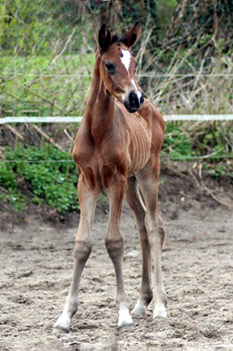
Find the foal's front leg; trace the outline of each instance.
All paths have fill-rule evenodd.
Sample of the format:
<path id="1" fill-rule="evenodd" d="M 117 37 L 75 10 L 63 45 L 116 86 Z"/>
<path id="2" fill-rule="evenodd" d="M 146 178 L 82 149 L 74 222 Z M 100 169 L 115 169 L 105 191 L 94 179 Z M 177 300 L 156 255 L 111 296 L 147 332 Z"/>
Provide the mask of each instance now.
<path id="1" fill-rule="evenodd" d="M 134 309 L 132 312 L 134 316 L 144 316 L 146 312 L 146 309 L 153 297 L 153 293 L 151 287 L 151 249 L 149 241 L 148 235 L 145 224 L 146 210 L 143 201 L 139 192 L 137 181 L 134 175 L 133 177 L 128 178 L 128 182 L 127 199 L 129 205 L 133 211 L 135 215 L 137 226 L 139 233 L 140 240 L 142 253 L 142 279 L 141 283 L 140 296 Z"/>
<path id="2" fill-rule="evenodd" d="M 55 325 L 56 328 L 66 331 L 69 331 L 72 317 L 76 312 L 78 308 L 78 289 L 81 278 L 81 275 L 86 262 L 91 252 L 92 244 L 90 233 L 97 199 L 99 193 L 99 189 L 90 190 L 86 184 L 80 175 L 78 187 L 78 192 L 80 205 L 81 215 L 78 230 L 75 241 L 74 256 L 74 264 L 73 275 L 69 293 L 67 297 L 66 303 L 63 311 L 61 315 L 58 319 Z"/>
<path id="3" fill-rule="evenodd" d="M 155 305 L 153 314 L 153 318 L 158 316 L 163 317 L 167 317 L 166 310 L 167 299 L 162 277 L 161 263 L 162 257 L 162 248 L 165 236 L 165 232 L 162 220 L 158 212 L 158 181 L 155 175 L 156 171 L 146 170 L 141 172 L 138 175 L 139 184 L 143 194 L 143 198 L 145 202 L 147 212 L 146 215 L 146 225 L 149 236 L 150 243 L 152 250 L 154 258 L 154 269 L 155 287 L 154 291 Z"/>
<path id="4" fill-rule="evenodd" d="M 131 325 L 133 321 L 129 313 L 129 306 L 127 297 L 125 291 L 124 286 L 122 269 L 123 253 L 124 245 L 122 236 L 120 230 L 120 223 L 123 200 L 124 194 L 126 190 L 127 186 L 127 182 L 125 178 L 115 183 L 106 191 L 109 198 L 110 208 L 109 223 L 107 233 L 105 240 L 106 247 L 109 255 L 113 263 L 115 271 L 116 276 L 117 290 L 117 297 L 116 301 L 118 309 L 119 314 L 118 321 L 118 327 L 122 327 L 124 326 Z"/>

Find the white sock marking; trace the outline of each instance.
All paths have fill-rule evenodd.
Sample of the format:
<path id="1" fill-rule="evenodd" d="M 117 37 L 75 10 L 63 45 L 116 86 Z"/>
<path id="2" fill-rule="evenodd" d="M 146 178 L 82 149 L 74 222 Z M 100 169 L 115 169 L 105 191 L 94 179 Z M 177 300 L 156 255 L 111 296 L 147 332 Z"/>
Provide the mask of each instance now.
<path id="1" fill-rule="evenodd" d="M 65 312 L 63 312 L 60 316 L 55 324 L 55 328 L 57 328 L 65 331 L 69 331 L 71 322 L 70 316 Z"/>
<path id="2" fill-rule="evenodd" d="M 123 306 L 121 306 L 119 311 L 118 326 L 118 327 L 122 327 L 133 324 L 133 321 L 129 313 L 129 312 L 128 308 L 127 308 Z"/>
<path id="3" fill-rule="evenodd" d="M 129 70 L 131 59 L 131 53 L 127 50 L 123 50 L 122 48 L 121 53 L 122 53 L 122 57 L 120 57 L 120 59 L 122 63 L 125 67 L 128 72 Z"/>
<path id="4" fill-rule="evenodd" d="M 154 308 L 153 317 L 153 318 L 160 317 L 166 318 L 167 316 L 166 310 L 164 305 L 160 304 L 156 304 Z"/>

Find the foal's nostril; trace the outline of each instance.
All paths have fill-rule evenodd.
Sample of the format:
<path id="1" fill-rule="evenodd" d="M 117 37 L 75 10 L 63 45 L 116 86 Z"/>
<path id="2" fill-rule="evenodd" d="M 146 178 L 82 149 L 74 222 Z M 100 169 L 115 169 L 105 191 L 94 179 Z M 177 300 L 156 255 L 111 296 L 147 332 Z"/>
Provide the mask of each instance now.
<path id="1" fill-rule="evenodd" d="M 139 102 L 137 94 L 133 91 L 131 91 L 129 95 L 129 103 L 132 108 L 136 108 L 139 107 Z"/>

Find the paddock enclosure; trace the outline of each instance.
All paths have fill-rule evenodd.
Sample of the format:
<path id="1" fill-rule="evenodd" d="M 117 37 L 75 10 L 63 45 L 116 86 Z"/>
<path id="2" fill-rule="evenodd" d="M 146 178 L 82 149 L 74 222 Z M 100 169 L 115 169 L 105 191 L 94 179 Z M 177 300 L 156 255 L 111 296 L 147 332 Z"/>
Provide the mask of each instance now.
<path id="1" fill-rule="evenodd" d="M 160 318 L 152 320 L 153 305 L 150 305 L 145 318 L 134 320 L 134 327 L 126 329 L 116 328 L 117 312 L 115 305 L 115 279 L 113 267 L 104 245 L 104 236 L 107 228 L 108 206 L 102 202 L 98 206 L 93 231 L 93 251 L 84 271 L 80 289 L 79 310 L 73 318 L 71 329 L 68 334 L 54 333 L 53 326 L 62 309 L 70 282 L 73 265 L 73 246 L 79 215 L 74 214 L 66 218 L 54 216 L 51 210 L 47 212 L 30 211 L 18 217 L 6 208 L 1 207 L 0 285 L 1 301 L 0 330 L 1 328 L 0 347 L 2 351 L 51 350 L 165 350 L 233 350 L 233 285 L 232 281 L 233 261 L 233 243 L 232 234 L 233 220 L 232 211 L 220 205 L 197 187 L 193 186 L 193 180 L 188 181 L 189 174 L 183 166 L 162 170 L 160 181 L 160 205 L 167 232 L 163 253 L 163 272 L 165 287 L 168 294 L 167 319 Z M 122 226 L 125 241 L 124 272 L 126 290 L 132 309 L 138 297 L 141 273 L 141 257 L 138 237 L 131 211 L 125 206 L 123 211 Z M 225 185 L 223 190 L 219 184 L 205 180 L 210 188 L 221 196 L 222 201 L 232 204 L 232 185 Z"/>
<path id="2" fill-rule="evenodd" d="M 148 1 L 120 0 L 65 0 L 55 1 L 5 0 L 0 3 L 0 318 L 0 351 L 233 351 L 233 111 L 233 1 L 153 0 Z M 116 281 L 114 269 L 105 247 L 105 236 L 108 228 L 109 206 L 105 195 L 100 193 L 92 234 L 93 248 L 82 275 L 79 292 L 79 305 L 77 313 L 73 316 L 70 332 L 65 334 L 53 327 L 62 312 L 72 277 L 75 238 L 80 217 L 76 188 L 78 177 L 72 157 L 73 144 L 89 95 L 99 28 L 104 24 L 115 34 L 126 33 L 137 20 L 141 25 L 141 35 L 131 52 L 137 61 L 135 77 L 146 98 L 154 104 L 164 117 L 166 126 L 164 143 L 160 154 L 161 170 L 159 181 L 159 205 L 166 231 L 162 255 L 162 274 L 168 301 L 166 318 L 153 319 L 154 301 L 149 305 L 144 318 L 133 318 L 134 324 L 125 328 L 117 328 L 118 313 L 116 306 Z M 121 225 L 124 242 L 123 276 L 131 314 L 139 296 L 142 264 L 140 242 L 132 212 L 124 201 Z M 129 69 L 125 56 L 124 63 Z"/>

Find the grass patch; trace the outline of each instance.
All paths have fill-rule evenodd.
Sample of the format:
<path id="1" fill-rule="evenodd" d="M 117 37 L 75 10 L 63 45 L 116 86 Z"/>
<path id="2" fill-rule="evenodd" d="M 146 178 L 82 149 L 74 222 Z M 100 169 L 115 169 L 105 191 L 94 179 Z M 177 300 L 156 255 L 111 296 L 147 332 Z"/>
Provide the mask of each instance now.
<path id="1" fill-rule="evenodd" d="M 33 110 L 35 115 L 46 116 L 50 115 L 54 116 L 59 115 L 78 115 L 82 114 L 84 106 L 88 93 L 94 61 L 94 54 L 89 54 L 81 55 L 75 55 L 63 56 L 54 61 L 49 57 L 3 57 L 0 62 L 0 67 L 1 75 L 0 86 L 3 93 L 3 114 L 7 116 L 16 115 L 14 116 L 33 115 Z"/>

